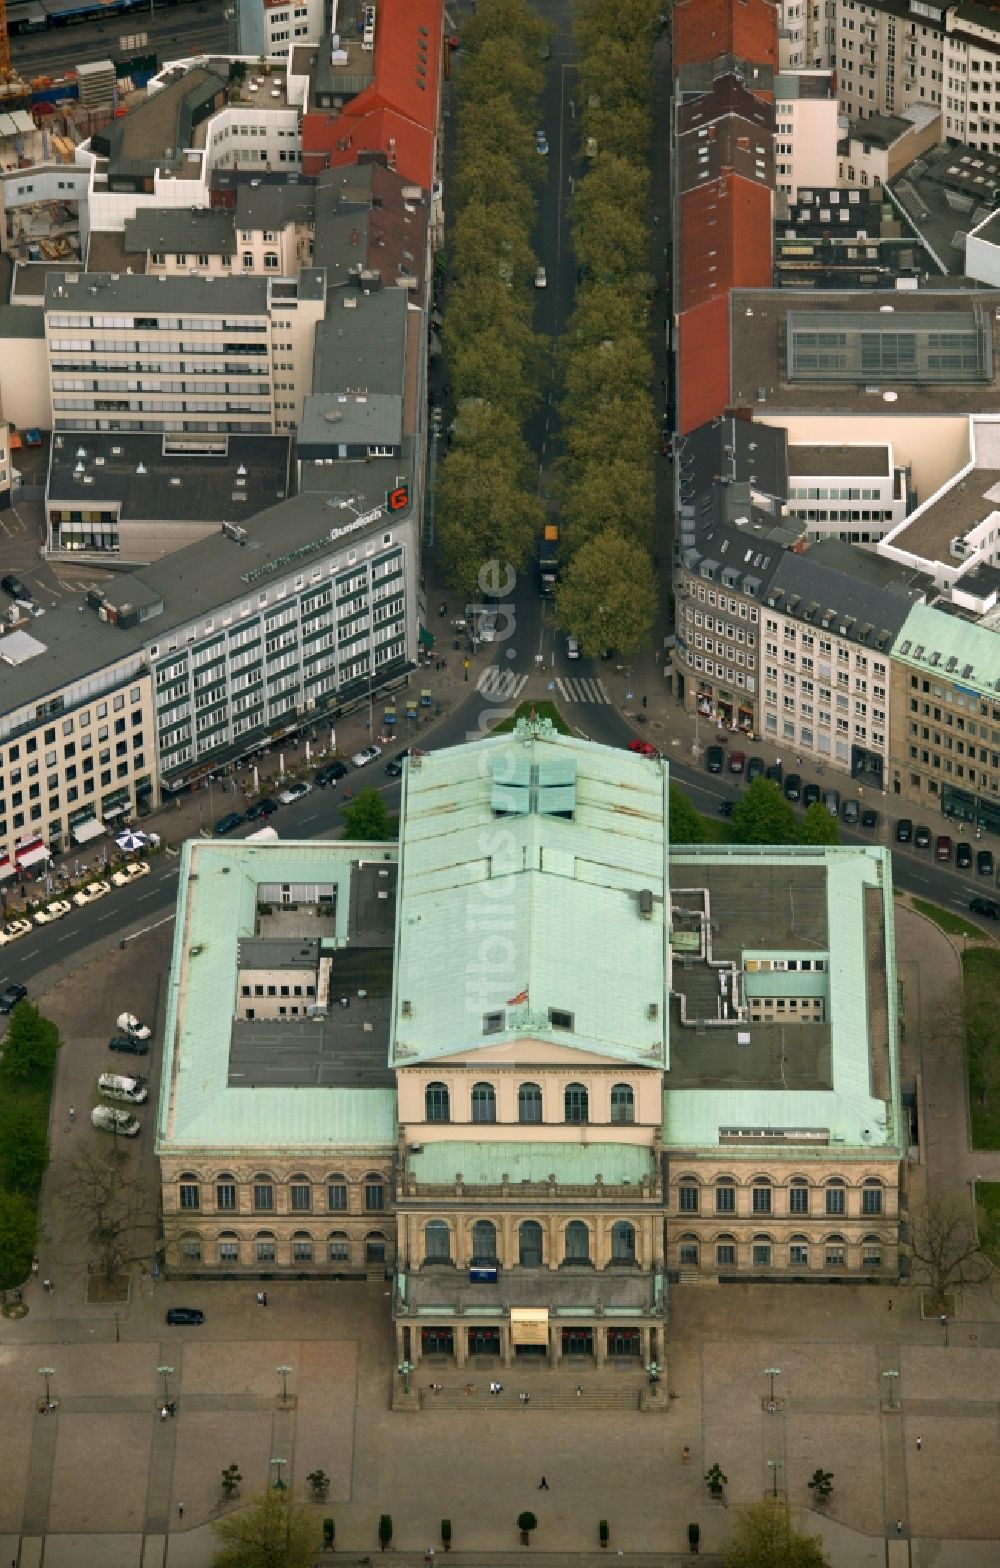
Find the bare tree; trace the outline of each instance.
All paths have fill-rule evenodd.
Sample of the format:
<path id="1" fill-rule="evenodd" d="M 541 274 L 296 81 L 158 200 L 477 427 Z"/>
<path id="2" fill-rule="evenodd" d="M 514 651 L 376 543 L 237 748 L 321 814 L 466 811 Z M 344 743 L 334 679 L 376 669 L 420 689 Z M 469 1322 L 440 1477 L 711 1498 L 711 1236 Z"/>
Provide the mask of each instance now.
<path id="1" fill-rule="evenodd" d="M 155 1240 L 155 1219 L 150 1216 L 146 1194 L 134 1178 L 126 1175 L 126 1169 L 114 1150 L 87 1149 L 79 1154 L 70 1166 L 70 1178 L 62 1192 L 66 1207 L 84 1223 L 88 1238 L 97 1248 L 100 1272 L 110 1281 L 128 1262 L 151 1261 Z"/>
<path id="2" fill-rule="evenodd" d="M 984 1284 L 994 1276 L 993 1266 L 982 1250 L 969 1200 L 963 1196 L 943 1194 L 929 1196 L 911 1211 L 911 1250 L 913 1259 L 929 1290 L 932 1310 L 942 1310 L 949 1292 L 964 1286 Z"/>

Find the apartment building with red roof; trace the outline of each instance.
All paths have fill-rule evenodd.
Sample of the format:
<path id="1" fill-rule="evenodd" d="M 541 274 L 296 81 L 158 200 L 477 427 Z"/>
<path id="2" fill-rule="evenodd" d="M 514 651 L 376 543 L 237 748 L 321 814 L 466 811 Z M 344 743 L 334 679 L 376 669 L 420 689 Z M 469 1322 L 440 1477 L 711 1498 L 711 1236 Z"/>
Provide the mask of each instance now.
<path id="1" fill-rule="evenodd" d="M 779 70 L 778 47 L 779 0 L 675 0 L 672 19 L 673 39 L 672 63 L 675 74 L 685 65 L 711 61 L 729 53 L 744 61 L 768 66 L 775 72 Z"/>

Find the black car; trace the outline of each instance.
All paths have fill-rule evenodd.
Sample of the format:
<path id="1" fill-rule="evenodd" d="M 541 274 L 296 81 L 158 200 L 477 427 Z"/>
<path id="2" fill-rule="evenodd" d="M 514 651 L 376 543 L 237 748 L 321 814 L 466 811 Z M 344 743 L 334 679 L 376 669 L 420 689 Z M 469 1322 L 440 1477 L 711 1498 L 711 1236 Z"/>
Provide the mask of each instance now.
<path id="1" fill-rule="evenodd" d="M 873 829 L 877 826 L 878 818 L 878 812 L 873 808 L 864 808 L 861 814 L 861 827 L 868 829 Z"/>
<path id="2" fill-rule="evenodd" d="M 706 766 L 709 773 L 721 774 L 724 767 L 724 752 L 722 747 L 718 745 L 712 745 L 707 748 L 706 757 Z"/>
<path id="3" fill-rule="evenodd" d="M 765 764 L 762 758 L 755 756 L 751 756 L 748 762 L 746 770 L 747 783 L 751 783 L 758 777 L 764 774 L 765 770 Z"/>
<path id="4" fill-rule="evenodd" d="M 203 1310 L 190 1307 L 174 1307 L 166 1311 L 165 1318 L 167 1325 L 202 1325 L 206 1319 Z"/>
<path id="5" fill-rule="evenodd" d="M 0 588 L 15 600 L 30 601 L 31 597 L 30 591 L 24 583 L 13 574 L 8 574 L 0 578 Z"/>
<path id="6" fill-rule="evenodd" d="M 901 819 L 897 821 L 895 832 L 895 838 L 897 843 L 906 844 L 911 843 L 913 836 L 913 823 L 911 819 Z"/>
<path id="7" fill-rule="evenodd" d="M 242 824 L 244 819 L 241 813 L 231 812 L 225 815 L 216 822 L 213 831 L 216 836 L 226 835 L 232 832 Z"/>
<path id="8" fill-rule="evenodd" d="M 972 863 L 972 851 L 971 847 L 968 843 L 960 842 L 956 845 L 955 863 L 957 868 L 962 869 L 967 869 L 971 867 Z"/>
<path id="9" fill-rule="evenodd" d="M 732 800 L 725 799 L 720 802 L 718 809 L 720 814 L 726 818 L 731 818 L 734 812 L 735 804 Z"/>
<path id="10" fill-rule="evenodd" d="M 349 770 L 347 764 L 342 761 L 331 761 L 318 770 L 315 776 L 315 783 L 322 788 L 345 777 Z"/>
<path id="11" fill-rule="evenodd" d="M 802 793 L 803 806 L 807 809 L 821 800 L 822 792 L 819 785 L 815 783 L 809 783 L 804 786 Z"/>
<path id="12" fill-rule="evenodd" d="M 994 859 L 993 852 L 988 849 L 977 851 L 976 858 L 976 870 L 979 875 L 992 877 L 994 873 Z"/>
<path id="13" fill-rule="evenodd" d="M 979 897 L 971 899 L 969 906 L 970 911 L 995 920 L 1000 919 L 1000 904 L 995 900 Z"/>
<path id="14" fill-rule="evenodd" d="M 925 825 L 918 825 L 915 830 L 914 836 L 914 840 L 915 847 L 923 849 L 930 847 L 932 835 L 929 828 Z"/>
<path id="15" fill-rule="evenodd" d="M 250 806 L 246 813 L 246 821 L 254 821 L 268 817 L 280 809 L 277 801 L 270 797 L 266 797 Z"/>
<path id="16" fill-rule="evenodd" d="M 384 771 L 388 777 L 397 778 L 402 776 L 404 759 L 411 754 L 410 748 L 406 748 L 386 763 Z"/>
<path id="17" fill-rule="evenodd" d="M 27 997 L 27 987 L 21 984 L 11 983 L 0 992 L 0 1014 L 10 1014 L 17 1003 Z"/>
<path id="18" fill-rule="evenodd" d="M 127 1054 L 144 1055 L 149 1053 L 149 1043 L 131 1034 L 116 1034 L 110 1038 L 108 1044 L 110 1050 Z"/>
<path id="19" fill-rule="evenodd" d="M 769 766 L 765 770 L 765 778 L 776 783 L 781 787 L 783 774 L 781 763 L 777 763 Z"/>
<path id="20" fill-rule="evenodd" d="M 802 791 L 802 787 L 801 776 L 796 773 L 791 773 L 784 779 L 784 791 L 786 798 L 790 801 L 799 801 Z"/>

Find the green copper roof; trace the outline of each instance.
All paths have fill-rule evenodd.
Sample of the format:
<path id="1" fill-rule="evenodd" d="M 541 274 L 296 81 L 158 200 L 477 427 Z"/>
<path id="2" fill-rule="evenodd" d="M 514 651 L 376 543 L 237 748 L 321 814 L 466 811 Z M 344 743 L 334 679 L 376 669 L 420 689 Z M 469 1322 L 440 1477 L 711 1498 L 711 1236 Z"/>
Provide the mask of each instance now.
<path id="1" fill-rule="evenodd" d="M 639 1145 L 609 1143 L 577 1144 L 533 1142 L 444 1142 L 425 1143 L 419 1153 L 408 1153 L 407 1168 L 420 1184 L 451 1185 L 459 1172 L 465 1185 L 474 1186 L 499 1186 L 506 1175 L 512 1185 L 522 1182 L 545 1183 L 552 1175 L 560 1186 L 592 1185 L 599 1174 L 606 1185 L 639 1184 L 643 1178 L 654 1180 L 653 1150 Z"/>
<path id="2" fill-rule="evenodd" d="M 976 696 L 983 695 L 996 702 L 1000 699 L 1000 641 L 996 630 L 972 623 L 924 604 L 916 604 L 911 609 L 893 647 L 893 658 L 928 676 L 963 687 Z"/>
<path id="3" fill-rule="evenodd" d="M 335 882 L 338 892 L 335 944 L 343 941 L 347 926 L 352 872 L 361 854 L 383 857 L 390 846 L 313 842 L 192 841 L 185 843 L 182 852 L 177 915 L 167 1000 L 156 1152 L 207 1146 L 214 1148 L 393 1148 L 396 1132 L 396 1094 L 390 1087 L 357 1088 L 304 1086 L 231 1087 L 229 1081 L 230 1048 L 236 1002 L 238 941 L 254 935 L 258 883 Z"/>
<path id="4" fill-rule="evenodd" d="M 414 759 L 407 763 L 401 819 L 400 876 L 391 1055 L 393 1065 L 406 1065 L 528 1034 L 654 1067 L 666 1059 L 665 927 L 667 766 L 663 762 L 558 734 L 545 722 Z"/>

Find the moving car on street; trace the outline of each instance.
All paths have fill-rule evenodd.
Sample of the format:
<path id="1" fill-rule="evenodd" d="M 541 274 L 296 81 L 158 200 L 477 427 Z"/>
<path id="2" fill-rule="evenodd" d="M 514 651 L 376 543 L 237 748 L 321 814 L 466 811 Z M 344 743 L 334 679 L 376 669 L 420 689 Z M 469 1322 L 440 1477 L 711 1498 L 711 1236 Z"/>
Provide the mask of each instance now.
<path id="1" fill-rule="evenodd" d="M 0 1015 L 10 1014 L 15 1006 L 27 997 L 27 987 L 18 983 L 9 983 L 0 993 Z"/>
<path id="2" fill-rule="evenodd" d="M 267 797 L 250 806 L 245 815 L 248 822 L 254 821 L 266 818 L 279 810 L 279 803 L 272 798 Z"/>
<path id="3" fill-rule="evenodd" d="M 316 772 L 314 783 L 321 788 L 337 782 L 347 775 L 349 770 L 347 764 L 340 760 L 335 760 L 326 764 Z"/>
<path id="4" fill-rule="evenodd" d="M 373 743 L 354 754 L 351 758 L 351 763 L 355 768 L 360 768 L 377 759 L 381 754 L 381 747 Z"/>
<path id="5" fill-rule="evenodd" d="M 304 779 L 291 784 L 284 790 L 279 793 L 279 801 L 283 804 L 290 804 L 297 800 L 302 798 L 312 791 L 312 785 Z"/>

